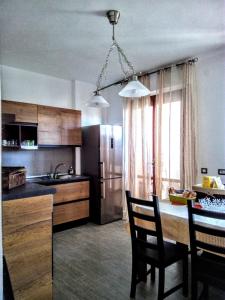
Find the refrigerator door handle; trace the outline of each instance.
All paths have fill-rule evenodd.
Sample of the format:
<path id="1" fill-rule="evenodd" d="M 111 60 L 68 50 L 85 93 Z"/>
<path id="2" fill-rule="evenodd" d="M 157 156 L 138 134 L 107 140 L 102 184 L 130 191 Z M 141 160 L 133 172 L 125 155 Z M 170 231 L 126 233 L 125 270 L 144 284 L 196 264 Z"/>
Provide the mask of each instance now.
<path id="1" fill-rule="evenodd" d="M 103 195 L 101 195 L 104 200 L 106 197 L 106 191 L 105 182 L 103 182 L 105 181 L 101 182 L 102 186 L 102 193 L 101 194 Z"/>
<path id="2" fill-rule="evenodd" d="M 100 178 L 105 178 L 105 163 L 104 162 L 100 162 Z"/>

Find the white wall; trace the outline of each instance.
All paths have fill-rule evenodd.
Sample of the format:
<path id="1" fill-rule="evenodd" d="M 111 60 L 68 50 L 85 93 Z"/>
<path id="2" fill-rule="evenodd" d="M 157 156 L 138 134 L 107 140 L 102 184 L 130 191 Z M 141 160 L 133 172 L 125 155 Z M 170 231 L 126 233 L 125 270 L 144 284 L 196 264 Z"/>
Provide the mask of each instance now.
<path id="1" fill-rule="evenodd" d="M 7 66 L 3 65 L 2 68 L 2 98 L 0 99 L 25 102 L 66 108 L 74 108 L 82 111 L 82 126 L 100 124 L 101 122 L 101 109 L 87 108 L 86 103 L 90 98 L 96 88 L 93 84 L 81 81 L 75 80 L 72 81 L 32 72 Z"/>
<path id="2" fill-rule="evenodd" d="M 198 99 L 199 103 L 198 120 L 199 125 L 198 132 L 199 147 L 198 152 L 199 171 L 198 175 L 200 182 L 201 180 L 200 168 L 204 167 L 208 168 L 208 175 L 220 176 L 225 184 L 225 176 L 218 175 L 217 172 L 218 168 L 225 168 L 225 50 L 220 51 L 215 51 L 205 55 L 198 55 L 199 60 L 196 64 L 196 76 L 198 87 Z M 113 86 L 106 90 L 102 93 L 108 102 L 110 102 L 110 106 L 107 110 L 103 111 L 103 123 L 115 124 L 122 123 L 122 101 L 118 94 L 121 87 L 119 86 Z"/>
<path id="3" fill-rule="evenodd" d="M 101 124 L 101 110 L 97 108 L 90 108 L 85 105 L 89 101 L 93 94 L 93 92 L 96 88 L 96 86 L 90 83 L 85 82 L 76 80 L 73 85 L 74 87 L 75 93 L 74 91 L 75 99 L 75 108 L 82 111 L 82 126 Z"/>
<path id="4" fill-rule="evenodd" d="M 108 102 L 109 102 L 110 106 L 109 108 L 102 109 L 102 120 L 103 124 L 120 125 L 124 124 L 123 123 L 123 102 L 123 98 L 118 95 L 119 91 L 122 89 L 121 85 L 114 85 L 116 86 L 112 86 L 107 89 L 103 90 L 101 93 Z"/>
<path id="5" fill-rule="evenodd" d="M 101 110 L 96 108 L 90 108 L 85 105 L 89 101 L 93 94 L 93 92 L 96 88 L 96 86 L 90 83 L 85 82 L 76 80 L 72 82 L 73 93 L 74 95 L 74 101 L 76 109 L 81 110 L 82 114 L 82 126 L 86 126 L 100 124 L 102 123 L 101 116 Z M 75 150 L 76 162 L 76 173 L 77 175 L 81 174 L 81 149 L 77 147 Z"/>
<path id="6" fill-rule="evenodd" d="M 68 108 L 72 108 L 73 106 L 72 92 L 71 81 L 58 78 L 28 71 L 7 66 L 2 66 L 2 99 L 7 100 L 11 100 L 25 102 L 39 104 Z"/>
<path id="7" fill-rule="evenodd" d="M 199 60 L 196 65 L 199 100 L 199 135 L 198 133 L 199 141 L 199 168 L 204 167 L 208 168 L 208 174 L 221 176 L 225 184 L 225 176 L 218 175 L 217 170 L 220 168 L 225 168 L 225 48 L 223 51 L 213 52 L 206 55 L 199 55 Z"/>

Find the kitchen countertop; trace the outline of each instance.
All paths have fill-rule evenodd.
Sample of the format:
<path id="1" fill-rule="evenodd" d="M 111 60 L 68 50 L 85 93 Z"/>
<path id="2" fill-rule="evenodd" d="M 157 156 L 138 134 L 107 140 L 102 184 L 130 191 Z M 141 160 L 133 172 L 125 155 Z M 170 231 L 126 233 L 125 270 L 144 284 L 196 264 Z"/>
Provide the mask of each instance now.
<path id="1" fill-rule="evenodd" d="M 28 182 L 38 183 L 39 184 L 49 186 L 59 184 L 64 184 L 72 182 L 77 182 L 90 180 L 90 177 L 86 176 L 78 175 L 73 175 L 72 177 L 64 179 L 58 178 L 60 179 L 52 179 L 44 177 L 39 177 L 28 179 Z"/>
<path id="2" fill-rule="evenodd" d="M 4 201 L 23 198 L 31 197 L 49 194 L 55 194 L 56 190 L 52 185 L 60 184 L 64 184 L 72 182 L 88 181 L 91 178 L 87 176 L 74 176 L 64 179 L 47 179 L 43 177 L 38 177 L 30 179 L 27 180 L 26 184 L 23 185 L 12 189 L 10 190 L 3 190 L 2 195 L 2 200 Z"/>
<path id="3" fill-rule="evenodd" d="M 10 190 L 3 190 L 2 195 L 2 200 L 4 201 L 23 198 L 32 197 L 50 194 L 55 194 L 56 190 L 57 189 L 50 187 L 52 186 L 44 186 L 39 184 L 27 182 L 27 183 L 21 186 L 14 188 Z"/>

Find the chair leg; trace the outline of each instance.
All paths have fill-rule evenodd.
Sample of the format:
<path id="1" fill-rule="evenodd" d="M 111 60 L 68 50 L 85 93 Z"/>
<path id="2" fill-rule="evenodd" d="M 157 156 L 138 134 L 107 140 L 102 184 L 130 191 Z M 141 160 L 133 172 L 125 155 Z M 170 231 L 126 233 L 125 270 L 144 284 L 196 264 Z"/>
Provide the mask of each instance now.
<path id="1" fill-rule="evenodd" d="M 191 283 L 191 299 L 193 300 L 197 300 L 197 281 L 194 275 L 194 273 L 192 270 Z"/>
<path id="2" fill-rule="evenodd" d="M 186 298 L 188 295 L 188 254 L 183 260 L 183 294 Z"/>
<path id="3" fill-rule="evenodd" d="M 153 282 L 154 284 L 155 280 L 155 266 L 151 266 L 151 282 Z"/>
<path id="4" fill-rule="evenodd" d="M 132 269 L 131 284 L 130 294 L 130 298 L 135 298 L 136 293 L 136 289 L 137 277 L 138 272 L 137 261 L 136 263 L 133 259 L 132 264 Z"/>
<path id="5" fill-rule="evenodd" d="M 164 299 L 164 294 L 165 278 L 165 269 L 163 268 L 159 268 L 159 277 L 158 292 L 158 300 L 160 300 Z"/>
<path id="6" fill-rule="evenodd" d="M 201 299 L 208 299 L 209 295 L 209 287 L 207 283 L 204 283 L 203 286 L 203 290 L 201 296 L 200 300 Z"/>

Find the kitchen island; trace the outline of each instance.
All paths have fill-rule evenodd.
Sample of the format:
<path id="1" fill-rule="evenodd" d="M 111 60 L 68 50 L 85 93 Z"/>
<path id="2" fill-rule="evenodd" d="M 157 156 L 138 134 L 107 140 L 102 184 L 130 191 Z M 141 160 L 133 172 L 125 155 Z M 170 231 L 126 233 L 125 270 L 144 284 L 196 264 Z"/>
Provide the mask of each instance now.
<path id="1" fill-rule="evenodd" d="M 47 187 L 32 183 L 27 183 L 24 185 L 8 191 L 3 191 L 2 197 L 3 223 L 3 251 L 9 272 L 15 299 L 52 299 L 52 224 L 53 196 L 56 190 L 51 187 Z"/>
<path id="2" fill-rule="evenodd" d="M 3 249 L 9 271 L 10 276 L 15 299 L 52 299 L 52 228 L 54 224 L 56 228 L 68 224 L 73 225 L 73 221 L 88 220 L 89 214 L 89 177 L 83 176 L 70 176 L 69 178 L 63 179 L 33 178 L 27 181 L 27 183 L 11 190 L 3 191 L 2 195 L 3 211 Z"/>

